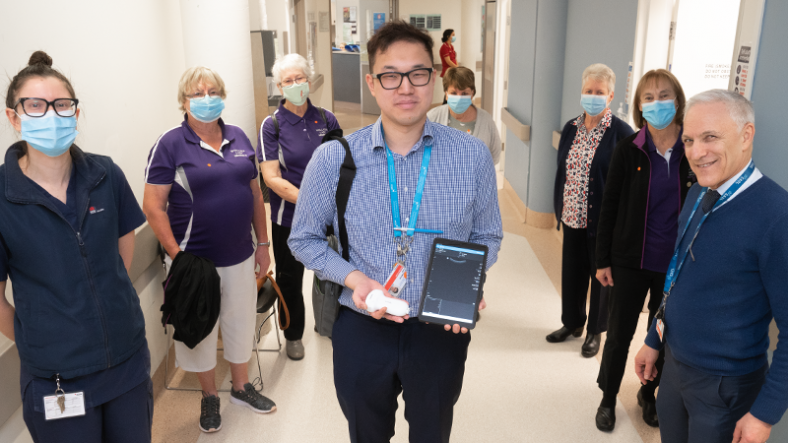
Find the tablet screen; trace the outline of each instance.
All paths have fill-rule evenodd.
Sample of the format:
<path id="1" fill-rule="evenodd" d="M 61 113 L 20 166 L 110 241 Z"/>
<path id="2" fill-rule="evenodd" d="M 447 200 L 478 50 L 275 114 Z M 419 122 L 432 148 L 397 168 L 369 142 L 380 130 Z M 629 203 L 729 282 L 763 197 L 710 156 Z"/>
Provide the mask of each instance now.
<path id="1" fill-rule="evenodd" d="M 437 318 L 466 323 L 472 323 L 477 309 L 476 305 L 485 264 L 485 251 L 465 248 L 436 243 L 422 308 L 422 313 Z"/>

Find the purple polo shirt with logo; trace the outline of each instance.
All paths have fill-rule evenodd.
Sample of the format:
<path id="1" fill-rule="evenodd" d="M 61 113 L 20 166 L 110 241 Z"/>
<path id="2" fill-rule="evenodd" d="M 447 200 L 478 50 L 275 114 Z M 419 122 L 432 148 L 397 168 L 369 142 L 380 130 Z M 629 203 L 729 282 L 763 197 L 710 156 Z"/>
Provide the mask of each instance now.
<path id="1" fill-rule="evenodd" d="M 646 142 L 641 148 L 647 152 L 651 165 L 651 174 L 648 201 L 648 212 L 646 220 L 646 229 L 643 268 L 648 270 L 662 273 L 666 272 L 673 254 L 678 231 L 678 217 L 681 210 L 681 200 L 680 167 L 681 161 L 684 156 L 684 147 L 681 130 L 675 145 L 666 152 L 670 153 L 669 161 L 659 153 L 649 133 L 648 129 L 644 127 Z"/>
<path id="2" fill-rule="evenodd" d="M 281 177 L 299 189 L 304 172 L 308 163 L 317 147 L 322 143 L 322 139 L 328 131 L 339 128 L 336 118 L 330 111 L 325 110 L 325 124 L 317 108 L 307 99 L 308 107 L 305 116 L 301 117 L 284 108 L 284 98 L 275 112 L 280 129 L 278 141 L 281 145 L 284 161 L 286 168 L 280 164 Z M 267 161 L 279 160 L 277 137 L 273 121 L 270 116 L 263 121 L 258 135 L 257 156 L 260 163 Z M 295 204 L 287 202 L 274 192 L 269 190 L 272 222 L 284 227 L 291 227 Z"/>
<path id="3" fill-rule="evenodd" d="M 145 183 L 155 185 L 172 185 L 168 200 L 167 212 L 173 233 L 182 250 L 212 260 L 217 267 L 227 267 L 243 262 L 254 252 L 252 236 L 253 200 L 251 181 L 257 178 L 257 168 L 251 143 L 241 128 L 218 121 L 222 131 L 223 141 L 219 152 L 203 142 L 189 126 L 185 117 L 182 124 L 164 133 L 151 149 L 145 171 Z"/>

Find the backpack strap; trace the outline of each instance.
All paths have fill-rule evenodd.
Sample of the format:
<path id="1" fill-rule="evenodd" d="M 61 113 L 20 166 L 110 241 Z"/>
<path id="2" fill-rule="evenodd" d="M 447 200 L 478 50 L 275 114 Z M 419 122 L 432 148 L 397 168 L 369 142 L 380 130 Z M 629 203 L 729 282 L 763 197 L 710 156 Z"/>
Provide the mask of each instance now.
<path id="1" fill-rule="evenodd" d="M 281 143 L 279 142 L 280 128 L 276 114 L 276 110 L 271 116 L 273 122 L 276 135 L 277 139 L 278 149 L 278 154 L 280 165 L 287 171 L 288 169 L 285 163 Z"/>
<path id="2" fill-rule="evenodd" d="M 327 129 L 328 129 L 327 121 L 325 111 L 325 109 L 321 107 L 318 106 L 316 107 L 320 115 L 323 122 Z"/>
<path id="3" fill-rule="evenodd" d="M 352 185 L 356 172 L 356 166 L 354 162 L 348 142 L 342 137 L 343 133 L 342 129 L 338 128 L 331 131 L 322 139 L 323 143 L 334 140 L 339 141 L 345 149 L 345 157 L 339 172 L 339 180 L 335 196 L 338 216 L 339 238 L 342 249 L 342 258 L 349 262 L 349 249 L 348 238 L 345 221 L 345 215 Z"/>

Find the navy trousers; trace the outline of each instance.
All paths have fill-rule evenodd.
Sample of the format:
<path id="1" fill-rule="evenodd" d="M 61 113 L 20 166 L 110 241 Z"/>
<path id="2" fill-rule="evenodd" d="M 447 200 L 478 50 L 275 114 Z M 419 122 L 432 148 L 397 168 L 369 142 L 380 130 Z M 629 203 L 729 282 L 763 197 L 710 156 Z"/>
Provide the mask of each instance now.
<path id="1" fill-rule="evenodd" d="M 719 376 L 708 374 L 677 361 L 667 345 L 664 368 L 656 403 L 660 426 L 661 439 L 663 443 L 731 443 L 736 424 L 750 409 L 759 393 L 768 369 L 768 364 L 753 373 L 740 376 Z"/>
<path id="2" fill-rule="evenodd" d="M 562 323 L 568 329 L 573 330 L 585 326 L 588 333 L 597 334 L 607 331 L 608 323 L 608 311 L 607 300 L 609 291 L 609 287 L 603 287 L 596 277 L 595 255 L 596 249 L 596 238 L 588 236 L 587 229 L 573 229 L 562 223 L 563 236 L 562 257 Z M 586 309 L 589 287 L 590 280 L 590 304 L 586 315 Z"/>
<path id="3" fill-rule="evenodd" d="M 23 417 L 34 442 L 39 443 L 140 443 L 151 442 L 151 431 L 153 411 L 153 402 L 152 381 L 148 379 L 130 391 L 108 402 L 96 407 L 86 409 L 86 415 L 47 421 L 44 413 L 33 411 L 34 400 L 32 396 L 35 389 L 27 389 L 23 404 Z"/>
<path id="4" fill-rule="evenodd" d="M 395 416 L 398 396 L 401 392 L 406 405 L 405 417 L 409 424 L 409 442 L 414 443 L 445 443 L 449 441 L 453 417 L 453 408 L 460 395 L 470 334 L 455 334 L 444 330 L 442 325 L 421 323 L 414 317 L 401 324 L 372 318 L 343 307 L 335 323 L 332 335 L 334 352 L 334 379 L 338 399 L 349 426 L 351 443 L 378 443 L 390 441 L 395 432 Z"/>

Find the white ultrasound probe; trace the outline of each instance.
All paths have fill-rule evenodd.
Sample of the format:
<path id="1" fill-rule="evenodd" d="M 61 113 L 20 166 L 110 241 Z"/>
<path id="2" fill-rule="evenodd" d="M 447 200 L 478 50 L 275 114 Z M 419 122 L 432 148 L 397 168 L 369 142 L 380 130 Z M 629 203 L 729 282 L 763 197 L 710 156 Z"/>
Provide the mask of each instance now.
<path id="1" fill-rule="evenodd" d="M 395 316 L 403 316 L 409 313 L 409 306 L 407 302 L 403 300 L 385 296 L 382 290 L 376 289 L 369 293 L 366 299 L 367 311 L 371 313 L 379 310 L 385 307 L 387 308 L 386 313 Z"/>

